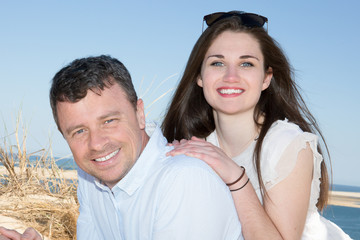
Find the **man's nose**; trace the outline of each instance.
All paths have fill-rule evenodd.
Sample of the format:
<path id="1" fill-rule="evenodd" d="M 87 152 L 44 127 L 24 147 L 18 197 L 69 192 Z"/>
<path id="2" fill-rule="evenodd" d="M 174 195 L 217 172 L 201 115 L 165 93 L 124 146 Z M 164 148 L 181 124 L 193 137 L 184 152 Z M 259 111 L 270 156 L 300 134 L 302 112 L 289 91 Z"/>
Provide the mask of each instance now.
<path id="1" fill-rule="evenodd" d="M 107 142 L 107 138 L 108 139 L 105 132 L 100 129 L 97 129 L 90 131 L 89 142 L 89 147 L 91 150 L 95 150 L 98 151 L 102 150 L 104 146 Z"/>

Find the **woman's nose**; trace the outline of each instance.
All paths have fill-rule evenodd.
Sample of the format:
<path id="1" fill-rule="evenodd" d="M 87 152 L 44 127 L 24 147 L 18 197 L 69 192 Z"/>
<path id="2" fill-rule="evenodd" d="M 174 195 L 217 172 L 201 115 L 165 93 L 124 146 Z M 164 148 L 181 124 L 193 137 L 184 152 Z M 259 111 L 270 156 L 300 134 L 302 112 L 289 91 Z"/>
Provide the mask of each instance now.
<path id="1" fill-rule="evenodd" d="M 238 68 L 235 66 L 230 65 L 228 66 L 227 66 L 224 78 L 224 81 L 230 82 L 234 82 L 239 80 L 239 75 Z"/>

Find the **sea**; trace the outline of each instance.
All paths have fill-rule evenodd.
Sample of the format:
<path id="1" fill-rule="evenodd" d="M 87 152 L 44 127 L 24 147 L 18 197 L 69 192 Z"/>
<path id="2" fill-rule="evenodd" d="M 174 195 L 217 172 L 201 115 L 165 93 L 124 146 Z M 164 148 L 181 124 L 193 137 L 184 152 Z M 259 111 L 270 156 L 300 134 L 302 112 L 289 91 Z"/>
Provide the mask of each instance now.
<path id="1" fill-rule="evenodd" d="M 337 225 L 353 239 L 356 240 L 360 240 L 360 208 L 345 207 L 341 206 L 336 206 L 330 205 L 323 211 L 322 215 L 327 219 L 333 222 Z M 60 159 L 55 159 L 58 166 L 63 169 L 66 170 L 76 169 L 76 164 L 72 158 L 64 158 Z M 337 191 L 360 192 L 360 187 L 356 186 L 341 185 L 337 184 L 333 184 L 332 190 Z M 38 159 L 34 156 L 30 157 L 30 162 L 36 161 Z"/>
<path id="2" fill-rule="evenodd" d="M 335 223 L 336 224 L 353 239 L 360 240 L 360 208 L 345 207 L 341 206 L 336 206 L 330 205 L 323 211 L 323 216 L 327 219 Z M 360 187 L 354 186 L 343 185 L 333 184 L 332 190 L 337 191 L 360 192 Z"/>

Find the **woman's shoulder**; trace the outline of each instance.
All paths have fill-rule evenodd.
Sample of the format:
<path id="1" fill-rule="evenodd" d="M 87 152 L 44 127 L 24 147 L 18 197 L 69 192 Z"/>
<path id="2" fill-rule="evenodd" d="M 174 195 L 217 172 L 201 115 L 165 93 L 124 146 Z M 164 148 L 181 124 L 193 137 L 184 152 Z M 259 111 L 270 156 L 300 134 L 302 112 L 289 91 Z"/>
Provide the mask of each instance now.
<path id="1" fill-rule="evenodd" d="M 316 148 L 317 144 L 317 136 L 312 133 L 302 131 L 299 126 L 285 119 L 274 122 L 265 137 L 263 142 L 261 155 L 262 161 L 262 169 L 264 182 L 268 190 L 270 188 L 289 175 L 296 163 L 298 153 L 307 146 L 308 142 L 315 155 L 318 155 Z"/>
<path id="2" fill-rule="evenodd" d="M 296 138 L 304 133 L 299 126 L 285 119 L 286 120 L 279 120 L 273 123 L 271 127 L 267 133 L 262 144 L 262 151 L 261 155 L 262 161 L 262 166 L 269 169 L 273 169 L 277 164 L 277 163 L 281 157 L 285 150 Z"/>
<path id="3" fill-rule="evenodd" d="M 298 125 L 294 123 L 289 121 L 289 120 L 285 118 L 284 120 L 278 120 L 274 122 L 269 130 L 269 132 L 303 132 Z"/>
<path id="4" fill-rule="evenodd" d="M 294 123 L 290 122 L 286 119 L 284 120 L 278 120 L 272 124 L 265 137 L 264 142 L 277 143 L 277 142 L 284 143 L 291 142 L 292 139 L 303 133 L 299 126 Z"/>

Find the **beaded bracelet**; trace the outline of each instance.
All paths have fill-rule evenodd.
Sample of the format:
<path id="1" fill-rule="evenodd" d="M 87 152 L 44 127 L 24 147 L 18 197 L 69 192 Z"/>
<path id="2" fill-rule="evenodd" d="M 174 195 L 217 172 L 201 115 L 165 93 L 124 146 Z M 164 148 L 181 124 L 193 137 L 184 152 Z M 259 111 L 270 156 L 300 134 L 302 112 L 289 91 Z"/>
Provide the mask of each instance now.
<path id="1" fill-rule="evenodd" d="M 243 166 L 239 166 L 243 169 L 243 171 L 239 178 L 235 181 L 231 183 L 228 183 L 225 185 L 229 186 L 233 185 L 241 180 L 245 173 L 245 168 Z"/>
<path id="2" fill-rule="evenodd" d="M 249 181 L 249 178 L 248 178 L 245 184 L 239 188 L 237 189 L 229 190 L 232 192 L 237 191 L 245 187 Z"/>

